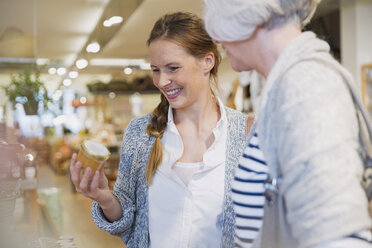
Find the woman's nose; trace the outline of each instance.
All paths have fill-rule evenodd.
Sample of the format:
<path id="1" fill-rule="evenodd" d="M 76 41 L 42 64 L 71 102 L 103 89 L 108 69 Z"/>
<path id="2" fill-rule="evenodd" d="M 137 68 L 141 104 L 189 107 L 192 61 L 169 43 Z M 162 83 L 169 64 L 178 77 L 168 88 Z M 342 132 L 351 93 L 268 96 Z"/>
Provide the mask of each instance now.
<path id="1" fill-rule="evenodd" d="M 159 85 L 160 87 L 164 87 L 171 83 L 171 79 L 164 73 L 163 72 L 160 76 L 159 81 Z"/>

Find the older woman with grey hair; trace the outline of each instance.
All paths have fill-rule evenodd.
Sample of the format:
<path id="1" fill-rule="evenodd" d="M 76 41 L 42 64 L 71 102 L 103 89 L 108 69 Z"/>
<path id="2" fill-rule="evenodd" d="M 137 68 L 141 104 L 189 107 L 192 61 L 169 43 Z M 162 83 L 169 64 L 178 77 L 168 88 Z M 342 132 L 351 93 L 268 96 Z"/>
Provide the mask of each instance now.
<path id="1" fill-rule="evenodd" d="M 360 153 L 359 127 L 353 100 L 344 80 L 352 77 L 329 53 L 330 47 L 325 41 L 318 39 L 313 32 L 302 32 L 302 28 L 310 21 L 320 0 L 205 0 L 205 24 L 208 32 L 216 42 L 221 43 L 227 54 L 234 70 L 239 71 L 256 70 L 266 78 L 266 82 L 261 97 L 257 120 L 252 129 L 248 144 L 236 170 L 232 188 L 235 213 L 235 246 L 240 247 L 313 247 L 371 247 L 371 219 L 369 215 L 367 197 L 361 184 L 363 168 L 363 162 Z M 264 196 L 265 186 L 271 186 L 272 190 L 267 190 Z"/>

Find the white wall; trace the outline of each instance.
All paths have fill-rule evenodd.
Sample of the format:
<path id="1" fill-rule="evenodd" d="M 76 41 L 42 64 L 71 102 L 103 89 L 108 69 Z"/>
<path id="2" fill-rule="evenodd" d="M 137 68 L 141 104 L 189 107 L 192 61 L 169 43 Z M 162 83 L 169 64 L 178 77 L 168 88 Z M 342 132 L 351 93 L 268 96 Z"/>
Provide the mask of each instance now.
<path id="1" fill-rule="evenodd" d="M 342 63 L 354 76 L 358 84 L 361 85 L 361 65 L 372 63 L 372 0 L 358 0 L 356 1 L 341 1 L 340 13 L 341 31 L 341 45 Z"/>

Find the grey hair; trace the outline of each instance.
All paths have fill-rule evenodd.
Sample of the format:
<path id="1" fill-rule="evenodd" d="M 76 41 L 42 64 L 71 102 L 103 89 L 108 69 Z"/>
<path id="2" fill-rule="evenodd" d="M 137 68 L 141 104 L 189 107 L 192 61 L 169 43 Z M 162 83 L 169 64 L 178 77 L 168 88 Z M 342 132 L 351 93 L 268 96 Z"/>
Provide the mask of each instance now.
<path id="1" fill-rule="evenodd" d="M 258 27 L 264 27 L 271 29 L 282 26 L 284 24 L 291 21 L 297 24 L 302 28 L 310 21 L 317 7 L 321 0 L 204 0 L 205 5 L 204 12 L 205 25 L 207 31 L 213 39 L 221 41 L 236 41 L 248 39 Z"/>

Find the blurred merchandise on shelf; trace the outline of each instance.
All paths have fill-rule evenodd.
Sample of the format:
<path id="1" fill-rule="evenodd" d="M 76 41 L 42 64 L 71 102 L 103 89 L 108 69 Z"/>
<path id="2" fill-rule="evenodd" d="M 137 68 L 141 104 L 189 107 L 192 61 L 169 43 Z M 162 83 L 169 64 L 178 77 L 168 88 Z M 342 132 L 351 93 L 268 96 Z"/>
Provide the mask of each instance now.
<path id="1" fill-rule="evenodd" d="M 39 138 L 43 137 L 43 128 L 41 124 L 41 120 L 39 115 L 26 115 L 24 108 L 22 104 L 16 104 L 15 109 L 16 107 L 15 115 L 16 113 L 16 119 L 19 125 L 19 127 L 25 137 L 39 137 Z"/>
<path id="2" fill-rule="evenodd" d="M 99 129 L 97 130 L 95 135 L 92 136 L 98 141 L 102 143 L 109 144 L 116 144 L 118 140 L 117 139 L 113 125 L 109 124 L 104 124 L 97 128 Z"/>
<path id="3" fill-rule="evenodd" d="M 21 179 L 17 180 L 1 180 L 0 183 L 0 247 L 15 247 L 16 243 L 12 240 L 9 239 L 10 234 L 13 234 L 15 214 L 15 206 L 17 197 L 19 197 L 21 193 L 22 180 Z"/>
<path id="4" fill-rule="evenodd" d="M 51 153 L 51 147 L 47 139 L 43 138 L 28 138 L 25 143 L 27 147 L 28 147 L 33 150 L 36 154 L 36 160 L 38 164 L 49 164 L 49 161 Z"/>
<path id="5" fill-rule="evenodd" d="M 2 180 L 0 183 L 0 230 L 11 227 L 13 224 L 14 218 L 14 213 L 16 198 L 19 197 L 20 193 L 21 193 L 22 181 L 21 179 L 15 180 L 11 180 L 7 179 L 9 180 Z"/>
<path id="6" fill-rule="evenodd" d="M 143 99 L 140 94 L 140 93 L 137 92 L 131 96 L 130 99 L 130 103 L 132 107 L 132 115 L 136 117 L 142 115 L 143 113 Z"/>
<path id="7" fill-rule="evenodd" d="M 37 192 L 39 204 L 41 204 L 42 208 L 45 207 L 44 211 L 45 213 L 50 215 L 46 217 L 48 218 L 52 218 L 49 220 L 50 229 L 53 229 L 48 231 L 52 231 L 51 235 L 58 236 L 58 233 L 60 233 L 62 226 L 62 208 L 60 200 L 60 190 L 55 187 L 52 187 L 48 188 L 38 189 Z"/>
<path id="8" fill-rule="evenodd" d="M 50 163 L 55 172 L 59 174 L 64 174 L 68 171 L 70 159 L 72 155 L 72 150 L 73 148 L 66 143 L 65 139 L 59 138 L 61 139 L 55 139 L 51 147 L 50 159 Z"/>
<path id="9" fill-rule="evenodd" d="M 23 178 L 24 174 L 25 150 L 25 146 L 22 144 L 9 144 L 4 140 L 0 138 L 0 177 L 1 181 L 6 180 L 15 180 L 21 178 Z"/>
<path id="10" fill-rule="evenodd" d="M 105 94 L 111 92 L 122 94 L 132 94 L 136 92 L 145 93 L 155 93 L 159 91 L 153 84 L 151 76 L 146 75 L 144 76 L 137 77 L 130 81 L 123 79 L 113 79 L 108 83 L 104 83 L 100 81 L 93 82 L 86 85 L 88 89 L 92 94 Z"/>

